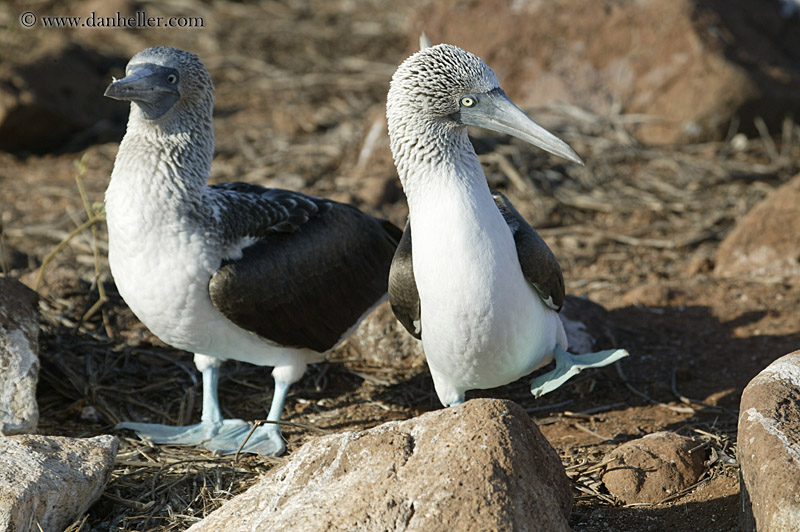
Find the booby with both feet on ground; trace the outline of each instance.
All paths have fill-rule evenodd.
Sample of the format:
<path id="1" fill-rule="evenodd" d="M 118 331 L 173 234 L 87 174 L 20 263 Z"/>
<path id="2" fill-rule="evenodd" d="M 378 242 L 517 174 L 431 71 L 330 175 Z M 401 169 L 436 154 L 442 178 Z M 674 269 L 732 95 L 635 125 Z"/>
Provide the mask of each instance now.
<path id="1" fill-rule="evenodd" d="M 410 333 L 421 340 L 439 399 L 446 406 L 462 403 L 468 390 L 485 389 L 507 384 L 555 360 L 557 368 L 533 380 L 530 391 L 537 397 L 556 389 L 583 368 L 604 366 L 628 355 L 623 349 L 574 356 L 567 352 L 567 338 L 558 314 L 565 298 L 564 282 L 559 264 L 547 245 L 501 193 L 491 191 L 467 133 L 467 124 L 513 135 L 545 150 L 582 165 L 581 159 L 568 145 L 531 120 L 501 91 L 495 74 L 480 58 L 453 45 L 437 45 L 417 52 L 401 64 L 393 76 L 387 102 L 387 117 L 392 153 L 409 206 L 409 219 L 392 264 L 389 283 L 389 300 L 396 315 Z"/>
<path id="2" fill-rule="evenodd" d="M 128 62 L 125 79 L 113 80 L 104 95 L 132 102 L 126 133 L 121 143 L 105 198 L 109 241 L 109 264 L 119 292 L 138 318 L 166 344 L 195 353 L 195 362 L 203 377 L 203 402 L 201 423 L 186 427 L 130 422 L 120 423 L 117 428 L 131 429 L 155 442 L 202 446 L 225 453 L 234 453 L 247 438 L 243 451 L 274 455 L 285 450 L 278 424 L 267 423 L 248 436 L 251 426 L 242 420 L 223 420 L 216 392 L 221 362 L 230 359 L 274 367 L 275 390 L 267 421 L 279 421 L 289 385 L 302 377 L 308 363 L 318 362 L 356 327 L 362 318 L 386 297 L 389 268 L 401 231 L 390 223 L 361 213 L 355 207 L 290 191 L 237 183 L 207 186 L 214 148 L 213 119 L 213 84 L 199 57 L 178 49 L 155 46 L 138 53 Z"/>

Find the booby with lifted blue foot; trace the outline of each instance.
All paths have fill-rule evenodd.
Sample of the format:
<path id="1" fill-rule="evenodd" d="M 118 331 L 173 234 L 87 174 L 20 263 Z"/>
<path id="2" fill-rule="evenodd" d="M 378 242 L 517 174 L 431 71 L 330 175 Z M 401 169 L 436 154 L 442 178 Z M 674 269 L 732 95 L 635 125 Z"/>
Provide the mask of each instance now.
<path id="1" fill-rule="evenodd" d="M 575 356 L 567 352 L 567 338 L 558 314 L 566 294 L 561 269 L 552 251 L 503 195 L 490 190 L 477 156 L 469 140 L 467 124 L 513 135 L 545 150 L 582 165 L 582 160 L 568 145 L 531 120 L 501 90 L 495 73 L 478 57 L 452 45 L 437 45 L 418 52 L 401 64 L 393 76 L 387 102 L 387 117 L 392 153 L 409 206 L 409 220 L 393 260 L 389 283 L 389 299 L 396 316 L 410 333 L 421 340 L 439 399 L 446 406 L 462 403 L 468 390 L 485 389 L 507 384 L 555 360 L 556 368 L 532 381 L 531 390 L 536 398 L 559 387 L 583 368 L 602 367 L 628 355 L 621 349 Z"/>
<path id="2" fill-rule="evenodd" d="M 117 428 L 131 429 L 154 442 L 201 446 L 224 453 L 234 453 L 245 443 L 243 451 L 271 455 L 281 454 L 285 449 L 278 424 L 266 423 L 251 433 L 247 422 L 222 418 L 216 392 L 221 362 L 230 359 L 274 367 L 275 390 L 267 421 L 279 421 L 289 386 L 304 374 L 307 364 L 323 360 L 325 354 L 353 331 L 363 317 L 386 297 L 389 268 L 401 231 L 389 222 L 368 216 L 351 206 L 290 191 L 239 183 L 207 186 L 214 148 L 213 119 L 213 84 L 198 56 L 172 48 L 155 46 L 137 54 L 128 62 L 125 78 L 111 82 L 104 95 L 132 102 L 126 134 L 120 145 L 105 200 L 109 240 L 109 264 L 119 292 L 137 317 L 158 337 L 171 346 L 195 353 L 195 362 L 203 377 L 203 399 L 201 423 L 185 427 L 133 422 L 118 423 Z"/>

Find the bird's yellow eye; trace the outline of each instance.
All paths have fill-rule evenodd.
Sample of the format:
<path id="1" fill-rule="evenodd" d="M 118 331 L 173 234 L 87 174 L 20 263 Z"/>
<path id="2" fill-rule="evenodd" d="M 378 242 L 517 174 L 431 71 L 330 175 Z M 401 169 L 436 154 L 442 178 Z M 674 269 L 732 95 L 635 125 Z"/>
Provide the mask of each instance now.
<path id="1" fill-rule="evenodd" d="M 471 107 L 476 104 L 475 103 L 475 99 L 474 99 L 470 97 L 463 97 L 460 102 L 462 106 L 467 107 Z"/>
<path id="2" fill-rule="evenodd" d="M 167 78 L 168 83 L 173 84 L 175 84 L 177 81 L 177 76 L 174 74 L 170 74 Z"/>

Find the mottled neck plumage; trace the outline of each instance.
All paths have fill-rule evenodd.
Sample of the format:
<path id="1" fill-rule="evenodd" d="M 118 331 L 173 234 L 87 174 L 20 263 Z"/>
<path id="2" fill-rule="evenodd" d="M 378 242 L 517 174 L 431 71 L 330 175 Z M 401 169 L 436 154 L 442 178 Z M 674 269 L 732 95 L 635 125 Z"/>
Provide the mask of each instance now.
<path id="1" fill-rule="evenodd" d="M 131 104 L 131 111 L 125 136 L 121 143 L 112 179 L 128 181 L 127 185 L 154 191 L 177 204 L 184 202 L 195 204 L 201 200 L 210 172 L 214 148 L 213 115 L 213 96 L 210 101 L 198 106 L 185 107 L 180 103 L 164 118 L 157 120 L 146 120 L 135 103 Z"/>
<path id="2" fill-rule="evenodd" d="M 389 105 L 389 133 L 392 152 L 399 176 L 410 205 L 416 204 L 423 195 L 427 196 L 435 189 L 444 190 L 453 186 L 457 187 L 485 189 L 489 192 L 479 160 L 469 140 L 466 127 L 455 127 L 443 121 L 447 119 L 422 119 L 411 113 L 404 113 Z"/>

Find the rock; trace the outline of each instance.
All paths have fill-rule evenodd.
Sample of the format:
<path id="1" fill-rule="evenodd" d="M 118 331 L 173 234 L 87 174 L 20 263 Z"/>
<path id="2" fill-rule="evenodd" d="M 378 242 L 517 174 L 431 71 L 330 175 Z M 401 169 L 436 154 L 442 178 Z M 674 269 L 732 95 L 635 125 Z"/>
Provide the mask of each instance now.
<path id="1" fill-rule="evenodd" d="M 36 388 L 39 370 L 38 347 L 39 324 L 38 295 L 15 279 L 0 277 L 0 434 L 11 434 L 35 431 L 38 423 L 38 411 L 36 399 Z"/>
<path id="2" fill-rule="evenodd" d="M 657 503 L 674 494 L 696 483 L 704 471 L 705 451 L 697 448 L 698 443 L 692 439 L 669 432 L 657 432 L 621 445 L 607 455 L 608 462 L 601 478 L 608 491 L 626 504 L 637 503 Z"/>
<path id="3" fill-rule="evenodd" d="M 461 46 L 481 57 L 495 70 L 505 91 L 523 108 L 563 101 L 592 111 L 598 115 L 643 114 L 651 118 L 632 126 L 631 132 L 642 142 L 662 145 L 724 138 L 732 118 L 740 115 L 742 127 L 756 135 L 752 118 L 762 115 L 772 131 L 779 131 L 782 117 L 800 111 L 800 94 L 791 91 L 800 81 L 800 19 L 782 19 L 779 2 L 758 3 L 747 0 L 621 0 L 586 1 L 576 0 L 530 1 L 494 0 L 467 2 L 449 1 L 431 3 L 429 8 L 422 10 L 409 38 L 410 50 L 415 50 L 421 29 L 435 42 L 445 42 Z"/>
<path id="4" fill-rule="evenodd" d="M 750 381 L 742 394 L 738 427 L 738 455 L 740 467 L 741 503 L 741 531 L 795 532 L 800 529 L 800 351 L 795 351 L 776 360 Z"/>
<path id="5" fill-rule="evenodd" d="M 800 174 L 770 193 L 767 197 L 750 210 L 722 242 L 719 247 L 716 259 L 715 274 L 722 276 L 734 276 L 738 275 L 759 276 L 792 277 L 800 275 L 800 241 L 797 237 L 800 233 Z"/>
<path id="6" fill-rule="evenodd" d="M 434 411 L 407 421 L 387 423 L 363 432 L 350 432 L 317 438 L 309 442 L 292 455 L 287 462 L 273 469 L 248 491 L 236 497 L 189 530 L 195 532 L 224 530 L 228 532 L 272 530 L 335 531 L 363 531 L 386 530 L 427 531 L 485 530 L 569 531 L 567 521 L 572 503 L 571 488 L 557 455 L 522 408 L 509 401 L 481 399 L 468 401 L 461 406 Z"/>
<path id="7" fill-rule="evenodd" d="M 102 96 L 111 78 L 110 72 L 113 67 L 123 68 L 126 62 L 120 58 L 107 58 L 63 39 L 44 39 L 44 44 L 24 58 L 0 63 L 0 151 L 44 153 L 69 145 L 74 149 L 78 149 L 102 133 L 112 129 L 112 118 L 117 117 L 120 125 L 125 123 L 119 114 L 127 109 Z M 120 128 L 113 137 L 122 136 Z"/>
<path id="8" fill-rule="evenodd" d="M 0 525 L 0 530 L 26 532 L 30 531 L 59 532 L 80 517 L 101 494 L 109 478 L 118 449 L 118 441 L 114 436 L 106 435 L 86 439 L 32 435 L 0 437 Z"/>

